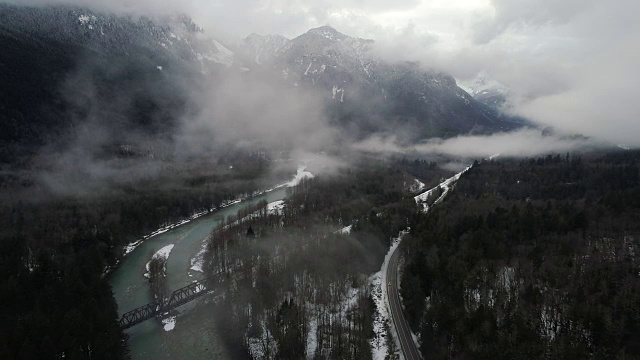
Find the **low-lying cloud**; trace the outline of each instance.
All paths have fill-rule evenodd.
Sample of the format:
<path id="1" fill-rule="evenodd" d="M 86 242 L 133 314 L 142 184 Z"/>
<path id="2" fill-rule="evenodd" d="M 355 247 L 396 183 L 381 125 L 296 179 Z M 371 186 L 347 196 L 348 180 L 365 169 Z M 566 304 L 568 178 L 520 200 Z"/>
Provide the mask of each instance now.
<path id="1" fill-rule="evenodd" d="M 335 140 L 336 136 L 335 130 L 328 126 L 328 122 L 324 114 L 324 97 L 310 89 L 301 90 L 286 84 L 276 79 L 265 79 L 246 73 L 236 73 L 232 71 L 206 85 L 202 91 L 194 100 L 197 114 L 192 118 L 185 118 L 179 137 L 184 145 L 198 152 L 209 144 L 226 145 L 237 145 L 247 143 L 264 146 L 271 149 L 298 149 L 310 151 L 325 148 Z"/>
<path id="2" fill-rule="evenodd" d="M 353 145 L 352 149 L 378 153 L 437 153 L 460 157 L 484 158 L 499 153 L 508 156 L 532 156 L 581 150 L 602 143 L 640 146 L 640 103 L 635 98 L 640 79 L 636 68 L 640 60 L 640 24 L 635 18 L 640 9 L 640 2 L 629 0 L 607 2 L 570 0 L 561 2 L 529 0 L 494 0 L 483 5 L 471 0 L 375 2 L 326 0 L 307 5 L 298 1 L 188 0 L 184 2 L 77 0 L 10 0 L 20 5 L 72 4 L 100 11 L 152 16 L 185 12 L 206 30 L 207 36 L 224 39 L 229 45 L 252 32 L 283 34 L 291 38 L 315 26 L 329 24 L 350 35 L 377 40 L 372 55 L 391 61 L 418 61 L 425 67 L 448 72 L 460 80 L 470 80 L 482 73 L 508 86 L 513 95 L 509 112 L 526 117 L 543 126 L 551 125 L 566 134 L 584 134 L 592 140 L 577 136 L 542 136 L 538 130 L 524 130 L 487 136 L 463 136 L 445 140 L 433 139 L 411 147 L 392 137 L 373 136 Z M 88 104 L 86 129 L 78 129 L 77 139 L 57 156 L 41 156 L 51 171 L 44 173 L 43 182 L 53 189 L 73 191 L 93 178 L 98 181 L 89 191 L 102 186 L 101 179 L 107 182 L 141 178 L 162 171 L 163 165 L 159 157 L 139 157 L 133 160 L 96 159 L 92 151 L 101 146 L 141 144 L 136 151 L 162 152 L 179 161 L 197 156 L 215 158 L 230 148 L 262 149 L 282 149 L 297 154 L 314 154 L 340 143 L 341 135 L 329 123 L 324 110 L 323 96 L 308 89 L 304 91 L 249 72 L 228 72 L 214 81 L 187 78 L 174 81 L 184 88 L 192 88 L 187 108 L 179 116 L 178 127 L 168 137 L 147 140 L 145 133 L 118 133 L 112 117 L 107 123 L 102 116 L 104 106 L 122 108 L 133 107 L 131 93 L 125 92 L 105 104 L 94 101 L 94 92 L 81 68 L 71 78 L 69 100 Z M 332 159 L 326 169 L 339 166 Z"/>
<path id="3" fill-rule="evenodd" d="M 428 30 L 430 26 L 420 26 L 418 22 L 412 22 L 403 27 L 395 26 L 391 34 L 383 37 L 384 41 L 378 44 L 377 53 L 390 60 L 418 60 L 426 67 L 433 67 L 450 73 L 459 80 L 468 81 L 482 73 L 509 87 L 513 95 L 510 100 L 511 112 L 528 118 L 544 126 L 552 126 L 571 133 L 580 133 L 604 141 L 640 146 L 640 122 L 637 115 L 640 111 L 640 103 L 632 100 L 640 79 L 638 71 L 640 39 L 640 26 L 635 18 L 640 9 L 640 3 L 632 0 L 624 0 L 612 2 L 583 1 L 493 0 L 491 5 L 477 11 L 474 17 L 460 18 L 460 24 L 450 28 L 455 38 Z"/>
<path id="4" fill-rule="evenodd" d="M 394 137 L 371 137 L 361 142 L 354 144 L 354 149 L 371 153 L 438 154 L 464 158 L 488 158 L 497 154 L 509 157 L 530 157 L 558 153 L 572 152 L 597 147 L 602 145 L 592 140 L 581 136 L 543 135 L 541 131 L 536 129 L 523 129 L 518 131 L 488 135 L 460 136 L 448 139 L 432 139 L 420 144 L 407 146 L 398 143 Z"/>
<path id="5" fill-rule="evenodd" d="M 186 179 L 228 170 L 230 159 L 251 159 L 285 158 L 288 167 L 307 160 L 314 168 L 314 173 L 330 173 L 342 165 L 330 156 L 316 153 L 334 147 L 340 136 L 325 115 L 326 97 L 311 89 L 302 90 L 268 74 L 233 68 L 207 75 L 190 68 L 178 70 L 167 67 L 163 70 L 140 68 L 137 62 L 119 61 L 116 57 L 106 62 L 88 54 L 66 78 L 59 90 L 69 110 L 68 119 L 76 125 L 60 141 L 47 145 L 36 158 L 37 183 L 52 193 L 66 195 L 83 195 L 103 193 L 122 186 L 142 181 L 157 182 L 159 178 L 178 185 Z M 113 74 L 117 77 L 124 73 L 135 76 L 131 84 L 121 81 L 110 82 L 95 74 Z"/>

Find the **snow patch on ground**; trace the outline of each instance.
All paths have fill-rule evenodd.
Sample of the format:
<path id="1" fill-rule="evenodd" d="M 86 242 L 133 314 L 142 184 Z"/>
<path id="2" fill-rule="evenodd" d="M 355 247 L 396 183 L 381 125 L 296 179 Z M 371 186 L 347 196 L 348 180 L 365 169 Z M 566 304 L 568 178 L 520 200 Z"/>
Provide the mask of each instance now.
<path id="1" fill-rule="evenodd" d="M 143 275 L 148 278 L 150 276 L 149 272 L 150 268 L 150 264 L 151 260 L 160 259 L 167 260 L 174 246 L 174 244 L 170 244 L 165 246 L 156 252 L 152 257 L 148 263 L 147 261 L 146 268 L 146 273 Z"/>
<path id="2" fill-rule="evenodd" d="M 85 25 L 90 22 L 90 21 L 95 22 L 97 19 L 95 15 L 80 15 L 78 18 L 78 19 L 82 25 Z"/>
<path id="3" fill-rule="evenodd" d="M 317 336 L 318 320 L 316 316 L 311 316 L 309 320 L 309 329 L 306 346 L 306 353 L 308 359 L 313 359 L 317 348 Z"/>
<path id="4" fill-rule="evenodd" d="M 206 252 L 206 247 L 208 242 L 208 238 L 202 242 L 201 248 L 197 254 L 190 260 L 191 265 L 190 270 L 199 272 L 203 272 L 204 255 Z"/>
<path id="5" fill-rule="evenodd" d="M 124 251 L 124 255 L 126 255 L 133 251 L 138 246 L 142 243 L 143 239 L 140 239 L 136 241 L 128 244 L 125 248 Z"/>
<path id="6" fill-rule="evenodd" d="M 260 338 L 252 337 L 248 337 L 248 348 L 251 358 L 258 359 L 265 359 L 263 344 L 272 343 L 274 342 L 273 338 L 273 334 L 269 331 L 267 327 L 264 319 L 260 319 L 259 321 L 261 329 L 261 334 L 262 334 Z M 274 349 L 271 345 L 270 347 L 271 351 L 276 352 L 277 350 L 277 345 Z"/>
<path id="7" fill-rule="evenodd" d="M 174 329 L 175 328 L 176 320 L 176 316 L 172 316 L 162 320 L 163 327 L 165 331 L 170 331 Z"/>
<path id="8" fill-rule="evenodd" d="M 272 202 L 267 205 L 267 213 L 270 215 L 274 215 L 282 213 L 283 210 L 285 206 L 284 204 L 284 200 L 277 200 L 279 201 Z"/>
<path id="9" fill-rule="evenodd" d="M 410 192 L 414 193 L 422 191 L 426 188 L 426 184 L 417 179 L 414 179 L 414 184 L 412 184 L 409 186 L 409 190 Z"/>

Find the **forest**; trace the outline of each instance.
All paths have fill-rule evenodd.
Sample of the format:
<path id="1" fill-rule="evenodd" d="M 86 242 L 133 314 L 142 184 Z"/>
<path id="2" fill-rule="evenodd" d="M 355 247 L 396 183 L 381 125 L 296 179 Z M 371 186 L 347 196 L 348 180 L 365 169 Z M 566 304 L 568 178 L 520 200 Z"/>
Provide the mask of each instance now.
<path id="1" fill-rule="evenodd" d="M 639 151 L 621 151 L 612 153 L 567 154 L 528 159 L 500 159 L 478 163 L 462 177 L 449 197 L 427 215 L 419 214 L 413 220 L 412 230 L 403 244 L 406 263 L 402 278 L 402 294 L 408 318 L 414 331 L 419 334 L 421 349 L 425 358 L 445 359 L 575 359 L 579 358 L 622 359 L 640 358 L 640 212 Z"/>
<path id="2" fill-rule="evenodd" d="M 289 179 L 291 170 L 279 175 L 270 174 L 268 160 L 263 156 L 247 156 L 233 157 L 235 166 L 232 172 L 226 164 L 211 164 L 196 171 L 178 171 L 169 167 L 166 176 L 144 181 L 104 185 L 109 191 L 88 195 L 66 195 L 46 194 L 37 186 L 28 182 L 2 181 L 0 196 L 4 199 L 0 205 L 0 266 L 3 275 L 0 284 L 2 321 L 0 325 L 0 357 L 20 359 L 44 359 L 64 357 L 70 359 L 122 359 L 128 355 L 125 335 L 117 324 L 117 307 L 105 274 L 121 258 L 125 246 L 162 226 L 220 206 L 224 202 L 249 195 L 265 186 L 264 179 L 274 176 Z"/>
<path id="3" fill-rule="evenodd" d="M 261 154 L 257 156 L 240 156 L 233 159 L 233 170 L 228 169 L 230 161 L 190 171 L 166 170 L 169 175 L 152 180 L 110 186 L 110 191 L 89 196 L 57 195 L 38 196 L 43 192 L 33 184 L 2 180 L 4 200 L 0 206 L 0 265 L 4 275 L 0 281 L 2 321 L 0 327 L 0 353 L 16 359 L 51 358 L 93 358 L 118 359 L 127 357 L 126 335 L 117 327 L 117 307 L 104 272 L 120 259 L 127 244 L 164 225 L 216 207 L 225 202 L 264 188 L 266 179 L 276 182 L 290 178 L 293 170 L 286 167 L 274 174 L 272 161 Z M 438 168 L 435 162 L 402 159 L 380 160 L 364 158 L 334 174 L 303 182 L 292 190 L 282 213 L 268 213 L 265 207 L 247 210 L 227 219 L 227 225 L 217 230 L 215 244 L 225 244 L 225 260 L 215 257 L 216 246 L 210 245 L 208 272 L 234 263 L 253 268 L 266 290 L 256 290 L 248 280 L 238 281 L 220 306 L 234 308 L 228 321 L 237 325 L 238 333 L 230 333 L 230 342 L 245 339 L 241 346 L 261 346 L 269 357 L 298 355 L 308 351 L 300 348 L 300 339 L 310 331 L 306 324 L 303 332 L 279 333 L 275 324 L 293 321 L 299 317 L 322 324 L 320 336 L 324 344 L 318 348 L 318 354 L 329 357 L 345 353 L 344 358 L 362 358 L 367 336 L 353 334 L 367 334 L 373 310 L 366 291 L 365 275 L 378 270 L 390 238 L 405 227 L 415 208 L 412 198 L 416 177 L 429 184 L 435 184 L 448 172 Z M 153 264 L 150 287 L 160 296 L 167 290 L 157 278 L 165 264 Z M 245 243 L 247 226 L 253 226 L 256 238 Z M 339 229 L 353 224 L 352 235 L 340 234 Z M 291 340 L 291 348 L 273 345 Z M 309 293 L 312 286 L 324 289 L 314 295 Z M 265 304 L 252 304 L 257 299 L 264 299 Z M 334 330 L 343 335 L 329 336 Z"/>
<path id="4" fill-rule="evenodd" d="M 227 341 L 244 350 L 247 357 L 262 359 L 371 359 L 372 318 L 377 310 L 371 297 L 369 276 L 379 270 L 392 238 L 407 226 L 407 222 L 417 210 L 410 187 L 415 178 L 407 173 L 409 168 L 415 171 L 431 169 L 423 180 L 435 184 L 445 172 L 437 169 L 435 163 L 399 161 L 390 162 L 372 161 L 354 168 L 344 169 L 337 174 L 305 180 L 292 189 L 281 208 L 272 208 L 265 202 L 225 220 L 225 225 L 213 231 L 207 246 L 204 267 L 207 276 L 223 273 L 227 276 L 220 300 L 212 305 L 221 318 L 218 325 L 227 331 Z"/>

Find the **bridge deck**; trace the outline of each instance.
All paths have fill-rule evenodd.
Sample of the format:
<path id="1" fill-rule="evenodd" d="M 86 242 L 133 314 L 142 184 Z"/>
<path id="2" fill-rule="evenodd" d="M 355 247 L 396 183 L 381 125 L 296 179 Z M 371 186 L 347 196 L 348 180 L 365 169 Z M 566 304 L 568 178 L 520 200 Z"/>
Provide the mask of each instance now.
<path id="1" fill-rule="evenodd" d="M 156 301 L 147 304 L 132 310 L 122 315 L 118 325 L 123 329 L 127 329 L 139 324 L 156 316 L 167 312 L 196 299 L 206 294 L 210 291 L 209 287 L 216 285 L 223 280 L 223 274 L 219 274 L 212 277 L 204 279 L 200 282 L 195 282 L 174 291 L 168 301 L 163 303 Z"/>

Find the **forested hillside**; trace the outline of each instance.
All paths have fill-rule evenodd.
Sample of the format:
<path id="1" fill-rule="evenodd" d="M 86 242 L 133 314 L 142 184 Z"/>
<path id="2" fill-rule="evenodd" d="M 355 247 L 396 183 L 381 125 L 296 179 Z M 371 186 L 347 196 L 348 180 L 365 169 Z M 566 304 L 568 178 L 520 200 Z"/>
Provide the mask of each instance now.
<path id="1" fill-rule="evenodd" d="M 212 233 L 204 257 L 204 269 L 207 276 L 223 273 L 227 275 L 221 299 L 212 305 L 220 319 L 217 325 L 225 330 L 230 345 L 244 350 L 247 356 L 260 359 L 371 359 L 370 341 L 374 334 L 372 326 L 376 309 L 370 295 L 369 276 L 379 270 L 391 239 L 407 226 L 407 221 L 418 211 L 408 185 L 416 182 L 405 170 L 429 172 L 421 180 L 435 184 L 445 172 L 438 170 L 434 163 L 372 161 L 355 168 L 341 170 L 338 174 L 303 181 L 294 188 L 281 206 L 263 203 L 227 219 L 226 224 Z"/>
<path id="2" fill-rule="evenodd" d="M 428 358 L 515 359 L 640 358 L 640 193 L 639 169 L 640 152 L 627 151 L 608 154 L 565 155 L 523 160 L 501 159 L 479 163 L 464 175 L 449 198 L 427 215 L 417 216 L 411 234 L 403 245 L 407 261 L 402 278 L 402 293 L 408 317 L 414 330 L 419 332 L 422 352 Z"/>

